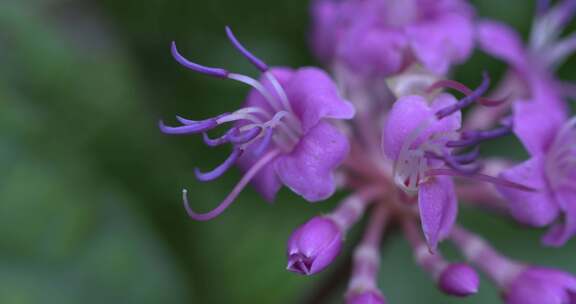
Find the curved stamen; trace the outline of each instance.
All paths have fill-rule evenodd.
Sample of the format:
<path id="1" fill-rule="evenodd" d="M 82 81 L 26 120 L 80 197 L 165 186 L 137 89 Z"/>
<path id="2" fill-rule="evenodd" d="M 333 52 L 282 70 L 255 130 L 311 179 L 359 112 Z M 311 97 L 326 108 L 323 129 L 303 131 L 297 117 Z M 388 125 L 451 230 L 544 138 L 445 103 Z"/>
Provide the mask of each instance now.
<path id="1" fill-rule="evenodd" d="M 231 205 L 239 194 L 261 169 L 271 162 L 280 154 L 280 150 L 272 150 L 257 161 L 246 173 L 224 200 L 215 208 L 213 210 L 206 213 L 196 213 L 190 206 L 187 197 L 187 191 L 185 188 L 182 193 L 183 200 L 183 204 L 187 213 L 192 219 L 200 221 L 206 221 L 214 218 L 219 215 Z"/>
<path id="2" fill-rule="evenodd" d="M 229 141 L 234 144 L 243 144 L 248 142 L 252 140 L 258 136 L 261 132 L 261 127 L 255 127 L 253 128 L 238 134 L 230 134 L 229 137 Z"/>
<path id="3" fill-rule="evenodd" d="M 473 179 L 479 181 L 486 182 L 499 185 L 517 189 L 523 191 L 532 192 L 536 191 L 536 189 L 520 184 L 500 178 L 495 177 L 479 173 L 468 175 L 462 173 L 454 170 L 448 169 L 431 169 L 426 172 L 426 176 L 443 176 L 464 177 Z"/>
<path id="4" fill-rule="evenodd" d="M 257 156 L 261 155 L 270 145 L 273 134 L 274 129 L 272 127 L 268 127 L 265 131 L 264 135 L 261 141 L 258 145 L 254 150 L 254 154 Z"/>
<path id="5" fill-rule="evenodd" d="M 226 172 L 236 161 L 243 152 L 242 149 L 235 148 L 232 152 L 224 162 L 214 169 L 208 172 L 202 172 L 197 168 L 193 169 L 198 180 L 203 181 L 210 181 L 216 179 Z"/>
<path id="6" fill-rule="evenodd" d="M 291 112 L 292 112 L 292 109 L 290 104 L 286 93 L 275 76 L 269 71 L 265 73 L 265 74 L 268 79 L 272 85 L 280 100 L 283 107 L 287 110 Z"/>
<path id="7" fill-rule="evenodd" d="M 205 132 L 218 126 L 216 119 L 210 119 L 202 121 L 195 122 L 195 123 L 177 127 L 168 126 L 164 124 L 162 120 L 159 121 L 159 127 L 161 131 L 166 134 L 180 135 L 187 134 L 200 133 Z"/>
<path id="8" fill-rule="evenodd" d="M 455 156 L 448 154 L 450 153 L 445 153 L 443 157 L 443 159 L 448 166 L 453 169 L 466 175 L 471 175 L 478 172 L 481 168 L 481 166 L 477 163 L 476 163 L 472 165 L 466 165 L 461 163 L 456 160 Z"/>
<path id="9" fill-rule="evenodd" d="M 452 155 L 453 159 L 459 163 L 462 164 L 468 164 L 474 162 L 479 156 L 480 152 L 478 146 L 477 146 L 471 151 L 463 154 L 457 155 Z"/>
<path id="10" fill-rule="evenodd" d="M 235 36 L 229 26 L 226 26 L 225 29 L 227 36 L 235 48 L 246 58 L 259 70 L 263 72 L 266 72 L 269 68 L 267 64 L 265 63 L 260 59 L 255 56 L 242 45 Z"/>
<path id="11" fill-rule="evenodd" d="M 460 110 L 468 106 L 474 102 L 480 97 L 488 90 L 490 83 L 490 79 L 487 73 L 485 71 L 483 74 L 483 79 L 481 85 L 475 90 L 470 94 L 466 96 L 459 101 L 457 103 L 442 109 L 435 113 L 439 120 L 455 112 Z"/>
<path id="12" fill-rule="evenodd" d="M 175 41 L 172 41 L 171 46 L 171 53 L 174 59 L 183 66 L 194 71 L 207 75 L 216 77 L 221 78 L 225 78 L 230 74 L 227 70 L 220 68 L 208 67 L 200 65 L 190 61 L 181 55 L 178 50 Z"/>
<path id="13" fill-rule="evenodd" d="M 426 89 L 426 93 L 430 93 L 437 89 L 446 88 L 452 89 L 457 91 L 465 95 L 469 95 L 473 93 L 473 90 L 472 90 L 463 84 L 459 82 L 453 80 L 443 79 L 445 80 L 440 80 L 436 82 Z M 507 101 L 510 98 L 508 97 L 497 99 L 492 99 L 483 97 L 479 97 L 478 102 L 482 105 L 489 107 L 499 106 Z"/>
<path id="14" fill-rule="evenodd" d="M 230 141 L 229 139 L 231 135 L 238 132 L 238 128 L 234 127 L 229 130 L 223 135 L 219 137 L 212 139 L 209 137 L 207 133 L 202 133 L 204 143 L 209 146 L 211 147 L 215 147 L 221 145 Z"/>
<path id="15" fill-rule="evenodd" d="M 276 100 L 260 82 L 250 77 L 243 75 L 234 73 L 230 73 L 226 78 L 234 80 L 241 82 L 250 86 L 258 91 L 265 99 L 275 111 L 281 110 L 281 106 L 276 101 Z"/>
<path id="16" fill-rule="evenodd" d="M 181 116 L 176 115 L 176 119 L 181 123 L 187 125 L 191 125 L 204 122 L 211 120 L 217 120 L 223 117 L 230 115 L 230 113 L 223 113 L 213 118 L 212 118 L 201 120 L 193 120 L 187 119 Z"/>
<path id="17" fill-rule="evenodd" d="M 460 140 L 449 141 L 446 143 L 446 147 L 456 148 L 457 147 L 464 147 L 476 145 L 483 141 L 489 140 L 508 135 L 512 132 L 512 125 L 502 126 L 502 127 L 491 130 L 483 131 L 466 131 L 462 133 L 462 139 Z"/>

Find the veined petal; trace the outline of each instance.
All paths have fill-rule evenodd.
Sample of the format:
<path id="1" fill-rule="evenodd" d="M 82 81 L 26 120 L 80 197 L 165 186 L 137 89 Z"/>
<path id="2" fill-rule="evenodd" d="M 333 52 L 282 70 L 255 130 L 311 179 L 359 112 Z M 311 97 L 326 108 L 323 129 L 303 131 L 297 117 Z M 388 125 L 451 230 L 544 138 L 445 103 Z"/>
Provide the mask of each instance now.
<path id="1" fill-rule="evenodd" d="M 291 153 L 279 157 L 274 164 L 275 170 L 282 182 L 296 193 L 302 196 L 310 202 L 314 202 L 326 199 L 335 191 L 335 185 L 334 178 L 332 174 L 334 169 L 342 162 L 348 153 L 349 149 L 348 140 L 338 129 L 326 122 L 320 122 L 305 135 Z"/>
<path id="2" fill-rule="evenodd" d="M 438 242 L 447 237 L 451 231 L 456 219 L 458 209 L 457 200 L 452 179 L 444 176 L 437 176 L 419 185 L 418 199 L 422 228 L 429 247 L 433 250 L 437 247 Z"/>

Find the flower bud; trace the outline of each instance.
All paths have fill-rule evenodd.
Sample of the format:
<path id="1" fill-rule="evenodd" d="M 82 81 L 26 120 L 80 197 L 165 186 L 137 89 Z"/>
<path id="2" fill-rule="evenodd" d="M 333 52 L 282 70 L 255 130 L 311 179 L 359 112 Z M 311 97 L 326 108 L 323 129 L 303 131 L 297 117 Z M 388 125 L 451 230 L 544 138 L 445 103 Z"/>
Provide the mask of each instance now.
<path id="1" fill-rule="evenodd" d="M 478 291 L 479 285 L 479 278 L 477 273 L 473 268 L 466 264 L 462 263 L 455 263 L 448 266 L 443 270 L 438 279 L 438 286 L 444 293 L 455 296 L 464 297 L 474 294 Z"/>
<path id="2" fill-rule="evenodd" d="M 365 291 L 361 293 L 355 293 L 347 297 L 346 302 L 348 304 L 385 304 L 386 302 L 384 298 L 379 292 L 371 291 Z"/>
<path id="3" fill-rule="evenodd" d="M 304 275 L 309 275 L 317 273 L 326 268 L 335 258 L 339 253 L 341 249 L 343 236 L 341 231 L 337 224 L 331 219 L 327 217 L 315 217 L 294 231 L 288 242 L 288 247 L 287 251 L 288 261 L 287 270 Z"/>

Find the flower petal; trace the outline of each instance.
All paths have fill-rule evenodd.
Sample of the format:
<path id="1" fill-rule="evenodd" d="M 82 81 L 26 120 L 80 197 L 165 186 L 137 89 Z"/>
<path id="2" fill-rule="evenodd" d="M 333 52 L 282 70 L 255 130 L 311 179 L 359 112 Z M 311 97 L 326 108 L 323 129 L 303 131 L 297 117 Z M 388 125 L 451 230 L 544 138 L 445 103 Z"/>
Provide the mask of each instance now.
<path id="1" fill-rule="evenodd" d="M 533 157 L 527 161 L 503 171 L 500 176 L 509 181 L 518 183 L 536 189 L 534 193 L 504 186 L 496 186 L 501 195 L 507 200 L 509 209 L 513 217 L 523 223 L 535 226 L 544 226 L 549 224 L 556 219 L 559 213 L 559 207 L 553 199 L 546 185 L 543 160 L 539 157 Z"/>
<path id="2" fill-rule="evenodd" d="M 542 239 L 543 243 L 549 246 L 556 246 L 556 247 L 564 245 L 570 238 L 576 234 L 576 190 L 572 189 L 558 189 L 555 194 L 565 214 L 564 223 L 559 223 L 553 226 Z"/>
<path id="3" fill-rule="evenodd" d="M 418 145 L 431 135 L 438 132 L 446 132 L 458 130 L 461 126 L 461 115 L 460 111 L 446 117 L 441 120 L 437 120 L 434 113 L 439 109 L 457 102 L 453 96 L 448 94 L 441 94 L 436 97 L 431 107 L 422 96 L 416 95 L 402 97 L 396 101 L 391 110 L 383 130 L 382 145 L 382 149 L 389 158 L 393 160 L 397 159 L 399 153 L 405 140 L 409 137 L 414 130 L 421 126 L 425 121 L 429 121 L 429 123 L 417 139 L 414 144 Z"/>
<path id="4" fill-rule="evenodd" d="M 477 33 L 477 37 L 480 48 L 485 52 L 504 61 L 520 71 L 524 73 L 527 63 L 526 53 L 520 36 L 511 28 L 505 24 L 500 22 L 486 20 L 478 23 Z"/>
<path id="5" fill-rule="evenodd" d="M 448 236 L 456 220 L 458 205 L 453 182 L 450 177 L 438 176 L 431 179 L 419 185 L 418 201 L 422 226 L 423 231 L 429 247 L 433 250 L 437 247 L 437 243 Z"/>
<path id="6" fill-rule="evenodd" d="M 290 80 L 285 89 L 292 107 L 295 113 L 301 120 L 303 132 L 306 133 L 318 123 L 322 118 L 349 119 L 354 116 L 355 110 L 352 104 L 341 97 L 335 84 L 329 76 L 321 69 L 310 67 L 298 69 Z"/>
<path id="7" fill-rule="evenodd" d="M 552 104 L 541 101 L 525 101 L 519 100 L 513 104 L 513 131 L 520 140 L 531 155 L 540 155 L 546 152 L 552 143 L 557 133 L 560 129 L 562 125 L 566 120 L 565 112 Z"/>
<path id="8" fill-rule="evenodd" d="M 348 67 L 356 73 L 369 76 L 386 76 L 397 73 L 406 66 L 407 57 L 406 55 L 407 41 L 405 36 L 399 29 L 375 26 L 366 19 L 350 30 L 344 37 L 341 45 L 338 51 L 339 58 L 346 63 Z"/>
<path id="9" fill-rule="evenodd" d="M 349 144 L 346 137 L 337 129 L 333 126 L 326 122 L 321 122 L 311 130 L 304 136 L 291 153 L 279 157 L 274 163 L 276 172 L 284 184 L 295 192 L 311 202 L 323 200 L 331 196 L 335 190 L 335 184 L 333 175 L 333 171 L 345 158 L 349 150 Z"/>
<path id="10" fill-rule="evenodd" d="M 415 56 L 419 59 L 422 64 L 432 71 L 439 74 L 446 74 L 452 63 L 461 63 L 470 56 L 473 49 L 474 42 L 473 25 L 470 17 L 455 13 L 453 14 L 446 14 L 438 18 L 429 21 L 416 23 L 406 29 L 408 39 Z"/>

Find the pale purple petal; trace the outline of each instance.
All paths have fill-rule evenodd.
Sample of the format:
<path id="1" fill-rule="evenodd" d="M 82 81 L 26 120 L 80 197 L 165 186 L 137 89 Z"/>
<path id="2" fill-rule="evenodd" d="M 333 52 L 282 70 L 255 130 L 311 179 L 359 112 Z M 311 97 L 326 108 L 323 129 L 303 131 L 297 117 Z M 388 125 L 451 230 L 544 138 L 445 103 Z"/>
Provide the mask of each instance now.
<path id="1" fill-rule="evenodd" d="M 353 117 L 355 113 L 354 106 L 339 95 L 338 89 L 328 74 L 317 68 L 301 68 L 296 71 L 288 83 L 286 84 L 285 89 L 292 107 L 295 113 L 300 119 L 304 134 L 312 128 L 323 118 L 344 119 L 349 119 Z"/>
<path id="2" fill-rule="evenodd" d="M 515 134 L 521 141 L 531 155 L 541 155 L 545 153 L 552 143 L 557 133 L 566 119 L 564 112 L 551 104 L 543 101 L 527 101 L 519 100 L 513 104 L 513 130 Z"/>
<path id="3" fill-rule="evenodd" d="M 527 62 L 526 53 L 520 36 L 510 27 L 503 23 L 488 20 L 477 23 L 477 37 L 480 48 L 485 52 L 506 62 L 522 72 L 524 72 L 526 67 Z"/>
<path id="4" fill-rule="evenodd" d="M 335 190 L 335 184 L 333 174 L 334 169 L 342 162 L 347 155 L 349 150 L 348 140 L 338 129 L 326 122 L 321 122 L 313 128 L 304 136 L 291 153 L 280 156 L 274 164 L 275 170 L 282 182 L 296 193 L 302 196 L 308 201 L 313 202 L 323 200 L 332 195 Z"/>
<path id="5" fill-rule="evenodd" d="M 474 34 L 472 20 L 469 16 L 458 14 L 446 14 L 442 17 L 423 22 L 416 23 L 411 26 L 407 27 L 406 32 L 412 51 L 422 64 L 432 71 L 438 74 L 445 74 L 452 64 L 462 62 L 470 56 L 473 49 L 474 41 Z"/>
<path id="6" fill-rule="evenodd" d="M 438 176 L 430 179 L 419 186 L 418 199 L 422 228 L 429 247 L 433 250 L 437 247 L 438 242 L 447 237 L 451 231 L 456 219 L 458 209 L 457 200 L 452 179 L 450 177 Z"/>
<path id="7" fill-rule="evenodd" d="M 514 218 L 523 223 L 535 226 L 544 226 L 549 224 L 556 219 L 559 213 L 559 207 L 549 192 L 545 179 L 544 172 L 544 164 L 542 158 L 538 157 L 534 157 L 526 161 L 502 172 L 500 176 L 504 179 L 530 187 L 537 191 L 525 191 L 514 188 L 498 185 L 497 188 L 500 193 L 507 201 L 509 210 Z"/>
<path id="8" fill-rule="evenodd" d="M 407 41 L 404 34 L 400 30 L 393 28 L 374 26 L 367 21 L 350 30 L 343 40 L 338 51 L 339 58 L 344 61 L 351 70 L 362 75 L 371 76 L 386 76 L 394 74 L 403 69 L 407 64 Z"/>
<path id="9" fill-rule="evenodd" d="M 393 106 L 384 127 L 382 140 L 383 150 L 390 159 L 395 160 L 398 156 L 404 142 L 411 133 L 427 121 L 429 122 L 415 142 L 415 146 L 420 144 L 432 134 L 439 132 L 446 132 L 458 130 L 461 126 L 461 113 L 459 111 L 440 120 L 436 120 L 435 112 L 442 107 L 456 103 L 457 101 L 454 97 L 448 94 L 440 94 L 434 101 L 431 107 L 424 97 L 416 95 L 406 96 L 398 99 Z"/>

